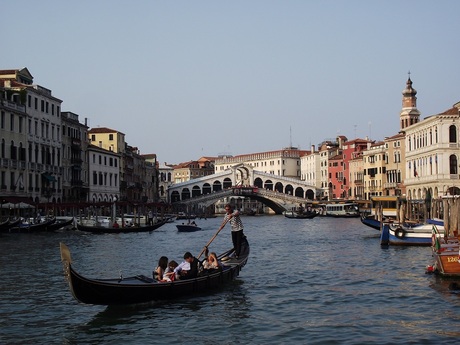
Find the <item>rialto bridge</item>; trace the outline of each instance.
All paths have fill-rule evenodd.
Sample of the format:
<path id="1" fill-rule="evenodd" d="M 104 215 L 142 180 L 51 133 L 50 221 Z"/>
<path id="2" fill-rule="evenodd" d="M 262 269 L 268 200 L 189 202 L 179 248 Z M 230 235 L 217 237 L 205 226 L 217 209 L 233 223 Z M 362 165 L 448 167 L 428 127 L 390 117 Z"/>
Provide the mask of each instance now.
<path id="1" fill-rule="evenodd" d="M 300 180 L 266 173 L 254 170 L 252 166 L 243 163 L 234 166 L 222 172 L 170 186 L 168 190 L 169 199 L 172 204 L 197 205 L 200 207 L 207 207 L 215 203 L 219 200 L 232 196 L 248 197 L 260 201 L 271 208 L 277 213 L 281 213 L 285 210 L 289 210 L 293 206 L 313 200 L 316 194 L 316 187 L 308 184 Z"/>

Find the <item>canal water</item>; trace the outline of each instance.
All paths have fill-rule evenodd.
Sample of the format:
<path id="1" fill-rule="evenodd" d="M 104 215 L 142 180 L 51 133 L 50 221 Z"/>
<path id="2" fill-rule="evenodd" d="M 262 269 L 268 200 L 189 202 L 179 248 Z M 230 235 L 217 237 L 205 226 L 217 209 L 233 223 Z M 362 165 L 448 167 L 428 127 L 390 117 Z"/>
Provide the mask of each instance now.
<path id="1" fill-rule="evenodd" d="M 187 250 L 197 255 L 219 227 L 222 218 L 196 220 L 203 230 L 195 233 L 178 233 L 173 222 L 151 233 L 94 235 L 75 231 L 35 234 L 0 234 L 0 344 L 288 344 L 393 344 L 397 343 L 420 344 L 458 344 L 460 340 L 460 292 L 449 289 L 449 282 L 425 273 L 425 266 L 432 262 L 430 247 L 380 247 L 377 231 L 362 225 L 358 219 L 317 218 L 310 220 L 288 219 L 282 216 L 250 216 L 242 218 L 251 248 L 249 261 L 235 282 L 212 295 L 150 304 L 113 307 L 83 305 L 74 300 L 64 279 L 59 251 L 59 242 L 65 242 L 70 248 L 75 268 L 85 276 L 107 278 L 140 274 L 150 275 L 161 255 L 179 261 Z M 231 247 L 230 228 L 225 228 L 209 248 L 213 251 L 220 252 Z"/>

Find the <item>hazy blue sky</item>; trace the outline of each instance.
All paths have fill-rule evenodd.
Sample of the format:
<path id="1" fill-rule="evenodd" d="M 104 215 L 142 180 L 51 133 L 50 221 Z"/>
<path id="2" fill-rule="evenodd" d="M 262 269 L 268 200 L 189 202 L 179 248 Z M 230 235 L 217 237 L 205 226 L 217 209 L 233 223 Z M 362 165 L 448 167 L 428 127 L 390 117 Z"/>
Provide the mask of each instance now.
<path id="1" fill-rule="evenodd" d="M 377 141 L 398 132 L 403 89 L 410 69 L 414 87 L 418 92 L 418 107 L 424 117 L 444 111 L 460 100 L 459 84 L 460 78 L 460 1 L 395 1 L 328 1 L 152 1 L 41 1 L 2 1 L 0 69 L 29 68 L 36 83 L 52 90 L 54 96 L 63 100 L 62 110 L 79 114 L 82 123 L 87 117 L 90 127 L 109 127 L 125 133 L 128 144 L 141 148 L 141 153 L 156 153 L 161 162 L 175 163 L 226 153 L 234 155 L 280 149 L 291 144 L 306 149 L 338 134 L 352 138 L 369 136 Z"/>

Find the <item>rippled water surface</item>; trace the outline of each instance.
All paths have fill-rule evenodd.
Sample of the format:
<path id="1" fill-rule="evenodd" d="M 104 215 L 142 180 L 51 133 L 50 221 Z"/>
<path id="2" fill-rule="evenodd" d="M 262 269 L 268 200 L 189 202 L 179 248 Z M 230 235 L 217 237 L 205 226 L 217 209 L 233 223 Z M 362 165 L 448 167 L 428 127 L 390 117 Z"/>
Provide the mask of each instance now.
<path id="1" fill-rule="evenodd" d="M 322 344 L 390 344 L 401 343 L 424 344 L 460 344 L 460 293 L 449 289 L 449 282 L 424 273 L 425 266 L 433 261 L 429 247 L 380 247 L 377 231 L 362 225 L 358 219 L 340 219 L 318 218 L 307 220 L 288 219 L 281 216 L 243 217 L 246 234 L 251 246 L 251 254 L 248 262 L 235 282 L 213 295 L 152 304 L 111 307 L 83 305 L 74 300 L 64 279 L 59 251 L 59 242 L 63 240 L 70 248 L 75 268 L 85 276 L 107 278 L 137 274 L 149 275 L 162 254 L 179 262 L 186 250 L 197 255 L 219 227 L 221 218 L 197 221 L 204 230 L 193 233 L 178 233 L 173 222 L 151 233 L 96 235 L 73 231 L 38 234 L 0 234 L 0 344 L 38 343 L 43 344 L 216 344 L 268 344 L 291 343 Z M 231 247 L 230 230 L 225 228 L 210 247 L 212 251 L 221 252 Z"/>

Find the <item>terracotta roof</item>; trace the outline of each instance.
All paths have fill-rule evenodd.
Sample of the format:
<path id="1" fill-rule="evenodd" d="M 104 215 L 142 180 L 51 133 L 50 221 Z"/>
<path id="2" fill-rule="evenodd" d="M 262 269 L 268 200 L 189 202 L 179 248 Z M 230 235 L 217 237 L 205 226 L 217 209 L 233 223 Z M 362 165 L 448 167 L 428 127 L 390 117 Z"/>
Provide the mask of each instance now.
<path id="1" fill-rule="evenodd" d="M 10 87 L 22 87 L 31 86 L 29 85 L 17 82 L 15 79 L 0 79 L 0 86 L 4 87 L 5 86 L 5 82 L 8 81 L 10 82 Z"/>
<path id="2" fill-rule="evenodd" d="M 99 127 L 95 128 L 91 128 L 88 132 L 89 133 L 119 133 L 124 135 L 124 133 L 105 127 Z"/>
<path id="3" fill-rule="evenodd" d="M 440 115 L 459 115 L 459 109 L 455 107 L 453 107 L 439 114 Z"/>
<path id="4" fill-rule="evenodd" d="M 11 69 L 9 70 L 0 70 L 0 75 L 9 74 L 13 74 L 19 71 L 18 69 Z"/>
<path id="5" fill-rule="evenodd" d="M 397 134 L 389 137 L 385 137 L 385 140 L 388 140 L 401 138 L 405 137 L 405 134 L 400 132 L 400 133 Z"/>

